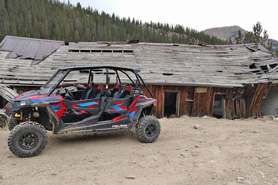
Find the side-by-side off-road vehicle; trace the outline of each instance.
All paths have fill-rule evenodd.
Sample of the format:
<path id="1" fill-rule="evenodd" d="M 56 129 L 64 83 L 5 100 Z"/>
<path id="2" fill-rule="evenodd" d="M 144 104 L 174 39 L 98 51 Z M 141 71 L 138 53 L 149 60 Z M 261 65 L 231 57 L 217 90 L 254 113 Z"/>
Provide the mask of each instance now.
<path id="1" fill-rule="evenodd" d="M 20 157 L 31 157 L 40 153 L 46 146 L 48 137 L 46 130 L 51 131 L 55 134 L 74 132 L 98 132 L 111 131 L 130 130 L 135 128 L 135 132 L 139 140 L 144 143 L 150 143 L 155 141 L 158 137 L 160 133 L 160 122 L 152 115 L 156 104 L 156 100 L 138 73 L 140 71 L 127 68 L 104 66 L 93 67 L 89 66 L 81 67 L 74 67 L 62 68 L 57 71 L 49 81 L 38 90 L 30 91 L 17 96 L 12 101 L 12 113 L 8 125 L 11 132 L 9 136 L 8 143 L 10 150 L 16 155 Z M 143 91 L 143 87 L 151 97 L 147 98 Z"/>

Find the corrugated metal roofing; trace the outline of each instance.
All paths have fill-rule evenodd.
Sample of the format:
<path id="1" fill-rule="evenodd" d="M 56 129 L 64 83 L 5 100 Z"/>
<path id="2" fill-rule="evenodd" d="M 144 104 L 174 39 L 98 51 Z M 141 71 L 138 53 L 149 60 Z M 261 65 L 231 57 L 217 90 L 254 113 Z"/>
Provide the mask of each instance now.
<path id="1" fill-rule="evenodd" d="M 27 38 L 22 37 L 6 36 L 3 40 L 0 45 L 0 51 L 7 51 L 11 52 L 6 56 L 6 58 L 13 59 L 17 58 L 24 59 L 29 59 L 33 60 L 32 65 L 37 64 L 55 51 L 61 46 L 65 44 L 64 43 L 63 41 L 58 41 L 41 39 Z"/>

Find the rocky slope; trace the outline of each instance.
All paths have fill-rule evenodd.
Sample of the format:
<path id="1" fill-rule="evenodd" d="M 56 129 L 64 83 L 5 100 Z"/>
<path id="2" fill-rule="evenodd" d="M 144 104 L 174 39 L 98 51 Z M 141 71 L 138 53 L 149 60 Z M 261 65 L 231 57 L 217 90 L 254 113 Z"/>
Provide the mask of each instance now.
<path id="1" fill-rule="evenodd" d="M 246 31 L 240 27 L 235 25 L 236 26 L 232 26 L 220 27 L 212 28 L 204 30 L 203 31 L 204 33 L 209 35 L 214 36 L 225 41 L 229 41 L 231 39 L 234 43 L 235 39 L 235 38 L 238 34 L 238 32 L 240 29 L 243 36 Z M 273 39 L 269 39 L 273 44 L 273 50 L 276 51 L 278 50 L 278 41 Z"/>
<path id="2" fill-rule="evenodd" d="M 214 36 L 223 40 L 228 41 L 229 41 L 230 38 L 233 42 L 234 40 L 234 38 L 238 35 L 238 31 L 241 30 L 241 32 L 243 35 L 246 31 L 240 27 L 238 26 L 228 26 L 226 27 L 220 27 L 207 29 L 203 31 L 204 33 L 209 35 Z"/>

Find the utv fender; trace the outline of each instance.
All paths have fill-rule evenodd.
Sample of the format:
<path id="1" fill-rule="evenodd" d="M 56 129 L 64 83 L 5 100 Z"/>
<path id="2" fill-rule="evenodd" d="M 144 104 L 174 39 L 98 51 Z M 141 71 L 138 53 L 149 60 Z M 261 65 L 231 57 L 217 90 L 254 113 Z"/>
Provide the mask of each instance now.
<path id="1" fill-rule="evenodd" d="M 140 118 L 141 112 L 145 109 L 149 107 L 151 107 L 151 110 L 152 110 L 154 106 L 153 104 L 158 100 L 154 99 L 150 101 L 147 101 L 136 104 L 136 108 L 137 107 L 133 120 L 135 121 L 138 121 Z M 150 111 L 150 115 L 152 112 L 152 111 Z"/>
<path id="2" fill-rule="evenodd" d="M 50 106 L 49 104 L 36 104 L 38 105 L 33 105 L 30 107 L 36 107 L 45 108 L 49 114 L 49 123 L 53 124 L 52 125 L 52 131 L 54 134 L 57 133 L 59 126 L 59 119 L 53 110 Z"/>
<path id="3" fill-rule="evenodd" d="M 134 128 L 141 116 L 142 115 L 142 111 L 144 111 L 144 110 L 149 108 L 149 113 L 146 115 L 152 115 L 152 113 L 154 109 L 154 107 L 153 103 L 157 102 L 155 101 L 157 100 L 152 100 L 152 101 L 140 103 L 135 106 L 137 107 L 133 118 L 132 117 L 133 123 L 131 127 Z"/>
<path id="4" fill-rule="evenodd" d="M 135 112 L 134 116 L 132 120 L 134 121 L 132 122 L 137 122 L 139 120 L 141 113 L 143 109 L 143 107 L 137 107 L 136 111 Z M 134 125 L 133 124 L 133 126 L 134 126 Z"/>
<path id="5" fill-rule="evenodd" d="M 144 108 L 149 106 L 155 103 L 156 102 L 158 101 L 155 99 L 151 99 L 153 100 L 143 102 L 136 104 L 136 107 L 140 107 Z"/>

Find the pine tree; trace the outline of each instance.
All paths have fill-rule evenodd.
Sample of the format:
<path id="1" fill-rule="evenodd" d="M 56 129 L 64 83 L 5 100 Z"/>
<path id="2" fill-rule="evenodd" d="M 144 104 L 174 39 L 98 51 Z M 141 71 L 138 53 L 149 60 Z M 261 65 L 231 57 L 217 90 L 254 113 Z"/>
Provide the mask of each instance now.
<path id="1" fill-rule="evenodd" d="M 263 30 L 262 26 L 260 22 L 259 22 L 255 25 L 254 25 L 253 29 L 255 41 L 255 43 L 259 43 L 265 47 L 271 52 L 272 52 L 272 42 L 271 42 L 268 40 L 269 38 L 267 31 L 268 30 Z M 262 31 L 263 33 L 263 38 L 261 35 Z"/>
<path id="2" fill-rule="evenodd" d="M 267 42 L 266 49 L 268 49 L 271 53 L 273 50 L 273 43 L 268 41 Z"/>
<path id="3" fill-rule="evenodd" d="M 245 34 L 244 39 L 244 43 L 253 43 L 254 41 L 254 36 L 253 32 L 246 31 Z"/>
<path id="4" fill-rule="evenodd" d="M 264 30 L 263 34 L 262 43 L 265 47 L 265 43 L 268 41 L 269 37 L 267 31 L 268 30 Z"/>
<path id="5" fill-rule="evenodd" d="M 254 42 L 256 43 L 256 44 L 261 42 L 261 34 L 263 30 L 263 29 L 260 22 L 257 22 L 253 27 Z"/>
<path id="6" fill-rule="evenodd" d="M 76 30 L 74 34 L 74 42 L 79 42 L 80 41 L 80 37 L 78 31 Z"/>
<path id="7" fill-rule="evenodd" d="M 70 32 L 70 27 L 69 23 L 67 23 L 65 24 L 65 28 L 64 37 L 66 41 L 69 41 L 70 40 L 71 30 Z"/>
<path id="8" fill-rule="evenodd" d="M 79 12 L 82 8 L 80 2 L 78 2 L 76 6 L 77 10 L 79 10 Z"/>
<path id="9" fill-rule="evenodd" d="M 242 42 L 242 35 L 241 30 L 238 30 L 238 34 L 237 37 L 235 37 L 236 44 L 241 44 Z"/>

